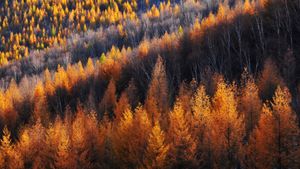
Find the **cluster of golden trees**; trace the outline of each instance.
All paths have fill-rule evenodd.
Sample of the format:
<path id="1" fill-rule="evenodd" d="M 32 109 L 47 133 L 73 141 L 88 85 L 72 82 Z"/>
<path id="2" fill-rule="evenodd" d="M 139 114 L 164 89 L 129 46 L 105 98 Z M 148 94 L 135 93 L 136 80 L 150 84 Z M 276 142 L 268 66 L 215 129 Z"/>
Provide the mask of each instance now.
<path id="1" fill-rule="evenodd" d="M 120 49 L 114 46 L 107 53 L 103 53 L 98 57 L 100 58 L 93 61 L 91 58 L 88 59 L 86 65 L 84 66 L 81 61 L 73 65 L 69 64 L 65 67 L 58 65 L 56 71 L 51 72 L 47 69 L 43 72 L 43 76 L 33 80 L 28 88 L 28 78 L 24 77 L 18 85 L 13 78 L 8 85 L 7 89 L 0 89 L 0 119 L 7 124 L 14 126 L 18 119 L 23 118 L 21 114 L 22 114 L 21 106 L 23 102 L 30 101 L 33 106 L 34 115 L 41 110 L 45 110 L 46 106 L 46 100 L 52 97 L 59 97 L 54 100 L 55 104 L 60 104 L 62 98 L 64 99 L 59 90 L 62 89 L 64 92 L 72 94 L 78 92 L 76 86 L 81 82 L 85 83 L 87 86 L 90 79 L 98 79 L 106 81 L 112 78 L 116 81 L 120 80 L 122 71 L 131 61 L 129 58 L 131 54 L 136 52 L 139 53 L 140 59 L 148 58 L 149 52 L 153 52 L 150 46 L 158 45 L 163 49 L 170 49 L 170 50 L 178 45 L 178 33 L 168 34 L 167 32 L 162 38 L 154 39 L 151 41 L 144 40 L 134 51 L 129 47 Z M 60 107 L 55 106 L 55 113 L 64 111 L 64 107 L 58 106 Z M 109 93 L 107 97 L 110 97 L 111 93 Z M 134 101 L 138 103 L 138 100 Z"/>
<path id="2" fill-rule="evenodd" d="M 182 82 L 174 104 L 170 104 L 169 88 L 164 61 L 159 57 L 154 67 L 145 102 L 134 105 L 134 83 L 130 82 L 127 89 L 117 96 L 115 80 L 111 79 L 97 108 L 93 109 L 90 105 L 78 103 L 76 111 L 72 112 L 70 108 L 66 108 L 63 116 L 58 116 L 53 120 L 49 120 L 48 97 L 55 88 L 68 88 L 72 78 L 68 77 L 72 75 L 75 83 L 77 75 L 81 72 L 80 78 L 86 78 L 94 72 L 93 62 L 89 60 L 87 65 L 84 69 L 80 63 L 75 66 L 77 71 L 73 73 L 66 73 L 63 68 L 58 68 L 53 82 L 47 70 L 44 83 L 40 82 L 35 87 L 33 96 L 34 104 L 34 112 L 30 123 L 21 127 L 16 137 L 13 137 L 7 127 L 4 127 L 0 146 L 0 163 L 2 168 L 142 168 L 234 168 L 238 167 L 247 168 L 299 168 L 300 162 L 300 130 L 297 118 L 291 106 L 291 96 L 288 89 L 283 86 L 278 86 L 271 100 L 263 102 L 260 98 L 260 90 L 255 81 L 246 71 L 242 76 L 241 85 L 226 82 L 221 75 L 215 75 L 213 86 L 206 86 L 193 80 L 189 84 Z M 16 85 L 13 81 L 8 90 L 4 94 L 8 97 L 11 92 L 11 101 L 15 108 L 22 96 Z M 209 88 L 213 88 L 213 96 L 207 95 Z M 103 113 L 102 115 L 96 112 L 100 109 Z M 2 106 L 10 104 L 1 103 Z M 2 93 L 0 98 L 4 98 Z"/>
<path id="3" fill-rule="evenodd" d="M 300 130 L 295 108 L 297 92 L 291 93 L 281 77 L 281 73 L 275 62 L 266 58 L 262 71 L 253 77 L 246 69 L 237 82 L 228 81 L 221 75 L 207 71 L 208 75 L 192 72 L 188 73 L 201 77 L 188 81 L 186 77 L 180 77 L 186 71 L 193 71 L 194 65 L 188 65 L 189 70 L 181 69 L 186 63 L 182 60 L 187 58 L 174 56 L 172 52 L 184 47 L 184 36 L 189 35 L 194 42 L 204 37 L 214 50 L 213 39 L 204 35 L 213 27 L 222 22 L 230 23 L 241 15 L 251 15 L 257 13 L 256 9 L 264 8 L 266 0 L 246 1 L 233 8 L 220 4 L 217 14 L 210 14 L 205 20 L 195 22 L 192 30 L 185 32 L 181 27 L 177 32 L 141 42 L 136 48 L 118 48 L 113 46 L 109 52 L 101 54 L 97 60 L 88 59 L 85 67 L 81 62 L 63 67 L 59 65 L 54 73 L 46 69 L 43 77 L 24 78 L 17 84 L 13 79 L 7 88 L 0 90 L 0 118 L 2 133 L 0 141 L 0 168 L 59 168 L 63 169 L 76 168 L 143 168 L 151 169 L 172 168 L 227 168 L 260 169 L 287 168 L 296 169 L 300 167 Z M 163 3 L 159 10 L 154 6 L 145 15 L 154 20 L 162 14 L 157 11 L 169 10 L 178 10 L 176 6 L 170 8 L 170 3 Z M 52 4 L 70 4 L 61 6 L 69 9 L 75 1 L 53 1 Z M 83 1 L 82 9 L 90 10 L 89 1 Z M 44 1 L 27 1 L 30 4 L 44 4 Z M 110 4 L 114 2 L 98 1 L 98 3 Z M 243 32 L 238 29 L 233 29 L 237 34 Z M 123 2 L 118 0 L 117 7 Z M 163 56 L 157 58 L 157 52 Z"/>
<path id="4" fill-rule="evenodd" d="M 268 1 L 266 0 L 257 0 L 253 1 L 249 0 L 245 0 L 244 2 L 240 1 L 238 1 L 236 5 L 232 8 L 229 7 L 228 3 L 221 3 L 218 5 L 218 9 L 216 13 L 215 14 L 211 12 L 210 13 L 207 18 L 203 19 L 201 22 L 198 20 L 195 21 L 193 28 L 190 33 L 192 38 L 196 39 L 202 36 L 204 32 L 218 24 L 226 23 L 230 23 L 239 16 L 244 15 L 253 15 L 257 12 L 265 8 L 266 5 Z"/>
<path id="5" fill-rule="evenodd" d="M 45 0 L 40 1 L 36 0 L 5 0 L 0 3 L 0 24 L 1 22 L 0 29 L 1 43 L 0 50 L 0 65 L 6 64 L 13 60 L 17 60 L 28 56 L 30 51 L 37 49 L 41 50 L 46 48 L 51 47 L 55 44 L 59 44 L 63 45 L 73 32 L 84 32 L 90 29 L 94 30 L 100 27 L 111 25 L 117 25 L 121 35 L 124 36 L 123 25 L 122 21 L 131 20 L 138 23 L 139 21 L 137 14 L 139 4 L 146 3 L 143 1 L 132 0 L 128 1 L 117 0 L 119 1 L 107 0 L 90 0 L 82 1 L 64 0 L 60 1 L 54 0 L 49 1 Z M 161 12 L 169 10 L 174 11 L 174 13 L 179 13 L 179 6 L 171 7 L 170 1 L 167 2 L 161 2 L 159 9 L 154 6 L 144 14 L 151 18 L 159 17 Z M 152 5 L 148 1 L 147 5 Z"/>

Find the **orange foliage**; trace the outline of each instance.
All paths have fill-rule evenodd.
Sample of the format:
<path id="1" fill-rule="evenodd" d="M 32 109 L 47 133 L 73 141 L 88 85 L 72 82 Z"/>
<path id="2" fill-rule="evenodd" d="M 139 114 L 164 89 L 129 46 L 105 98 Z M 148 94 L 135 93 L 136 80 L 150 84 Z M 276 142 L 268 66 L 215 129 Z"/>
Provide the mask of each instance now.
<path id="1" fill-rule="evenodd" d="M 299 138 L 300 131 L 297 125 L 297 120 L 290 106 L 291 102 L 291 97 L 289 91 L 285 88 L 282 89 L 278 87 L 273 98 L 273 102 L 271 102 L 271 106 L 264 105 L 263 113 L 258 126 L 253 135 L 253 141 L 249 144 L 254 144 L 257 148 L 257 166 L 265 168 L 271 166 L 275 167 L 292 168 L 296 168 L 297 164 L 291 162 L 299 158 L 299 155 L 295 152 L 299 151 L 299 147 L 294 144 L 294 140 Z"/>
<path id="2" fill-rule="evenodd" d="M 169 145 L 165 143 L 165 133 L 162 131 L 158 122 L 156 122 L 152 129 L 148 139 L 146 151 L 146 159 L 145 166 L 148 168 L 158 169 L 159 168 L 164 168 L 166 165 L 166 159 L 169 149 Z"/>
<path id="3" fill-rule="evenodd" d="M 109 117 L 112 117 L 113 113 L 114 108 L 115 110 L 116 100 L 116 90 L 115 81 L 112 79 L 111 79 L 106 90 L 102 99 L 99 105 L 99 110 L 100 108 L 101 112 L 108 113 Z"/>
<path id="4" fill-rule="evenodd" d="M 145 103 L 146 109 L 149 114 L 149 116 L 153 123 L 157 120 L 161 119 L 161 120 L 165 118 L 165 114 L 168 108 L 169 103 L 168 94 L 168 84 L 166 75 L 165 68 L 163 61 L 161 57 L 158 57 L 152 73 L 152 80 L 150 83 L 149 88 L 147 93 L 147 97 Z"/>
<path id="5" fill-rule="evenodd" d="M 262 105 L 262 101 L 260 100 L 258 87 L 257 86 L 252 76 L 251 76 L 245 71 L 243 75 L 243 82 L 242 91 L 241 89 L 240 96 L 239 110 L 243 115 L 245 120 L 245 124 L 246 134 L 248 136 L 256 126 L 259 120 L 260 113 Z"/>
<path id="6" fill-rule="evenodd" d="M 114 111 L 115 119 L 116 123 L 118 123 L 121 119 L 122 115 L 124 112 L 126 110 L 131 108 L 129 102 L 128 97 L 126 92 L 123 92 L 117 103 Z"/>
<path id="7" fill-rule="evenodd" d="M 197 162 L 196 157 L 196 147 L 197 143 L 192 134 L 191 133 L 191 127 L 186 119 L 184 111 L 180 100 L 177 100 L 174 107 L 173 111 L 170 114 L 170 125 L 168 133 L 168 136 L 171 143 L 170 151 L 169 156 L 172 168 L 176 168 L 183 165 L 187 167 L 188 166 L 193 167 L 191 166 L 195 166 Z"/>
<path id="8" fill-rule="evenodd" d="M 213 148 L 214 160 L 221 158 L 228 162 L 227 164 L 217 163 L 215 165 L 220 167 L 225 165 L 229 166 L 233 165 L 237 165 L 232 162 L 239 158 L 238 154 L 241 149 L 242 139 L 244 137 L 244 133 L 243 116 L 240 116 L 237 110 L 237 105 L 235 93 L 235 86 L 226 84 L 222 79 L 217 85 L 217 89 L 213 99 L 213 107 L 211 119 L 209 125 L 209 130 L 210 140 Z"/>

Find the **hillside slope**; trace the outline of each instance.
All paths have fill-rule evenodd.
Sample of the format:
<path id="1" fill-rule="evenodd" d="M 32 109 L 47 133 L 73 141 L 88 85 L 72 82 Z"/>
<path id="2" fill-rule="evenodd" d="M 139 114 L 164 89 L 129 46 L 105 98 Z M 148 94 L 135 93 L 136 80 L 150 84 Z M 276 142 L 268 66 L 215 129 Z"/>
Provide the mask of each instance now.
<path id="1" fill-rule="evenodd" d="M 137 25 L 131 21 L 124 21 L 123 29 L 126 36 L 122 36 L 117 24 L 80 34 L 75 34 L 62 45 L 31 53 L 29 58 L 13 62 L 1 67 L 0 114 L 0 126 L 3 130 L 0 146 L 0 168 L 126 168 L 176 169 L 185 168 L 238 168 L 245 169 L 286 168 L 297 169 L 300 165 L 300 130 L 299 126 L 300 108 L 299 62 L 300 16 L 300 0 L 249 0 L 218 3 L 215 8 L 193 0 L 180 4 L 176 1 L 168 4 L 164 10 L 159 10 L 159 16 L 153 14 L 141 14 Z"/>

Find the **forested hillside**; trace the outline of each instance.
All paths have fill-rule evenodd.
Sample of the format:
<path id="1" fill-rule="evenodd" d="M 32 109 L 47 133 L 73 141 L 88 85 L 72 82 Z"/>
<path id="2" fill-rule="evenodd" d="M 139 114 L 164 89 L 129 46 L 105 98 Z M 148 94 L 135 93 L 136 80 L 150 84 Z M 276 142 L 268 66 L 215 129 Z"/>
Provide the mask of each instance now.
<path id="1" fill-rule="evenodd" d="M 217 168 L 240 169 L 300 169 L 300 66 L 300 15 L 300 0 L 292 0 L 140 0 L 5 0 L 0 2 L 0 33 L 1 37 L 0 50 L 0 130 L 0 168 L 19 169 L 39 168 L 60 169 L 99 169 L 141 169 L 178 169 L 213 169 Z"/>

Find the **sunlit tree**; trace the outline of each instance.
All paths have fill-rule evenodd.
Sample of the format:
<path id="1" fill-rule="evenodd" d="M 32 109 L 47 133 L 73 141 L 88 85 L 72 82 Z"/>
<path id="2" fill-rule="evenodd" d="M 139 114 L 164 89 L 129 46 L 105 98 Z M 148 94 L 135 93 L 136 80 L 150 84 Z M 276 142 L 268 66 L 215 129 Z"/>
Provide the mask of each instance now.
<path id="1" fill-rule="evenodd" d="M 170 150 L 168 156 L 168 162 L 171 168 L 192 168 L 196 166 L 197 165 L 196 154 L 196 146 L 197 142 L 196 141 L 191 133 L 191 127 L 187 120 L 186 119 L 183 108 L 180 101 L 181 100 L 177 100 L 173 110 L 170 114 L 170 125 L 168 133 L 168 135 L 170 143 Z"/>
<path id="2" fill-rule="evenodd" d="M 3 130 L 3 135 L 1 141 L 1 146 L 0 144 L 2 162 L 4 162 L 0 165 L 4 168 L 13 169 L 19 169 L 23 168 L 23 162 L 19 152 L 15 148 L 11 140 L 11 134 L 7 127 L 5 126 Z"/>
<path id="3" fill-rule="evenodd" d="M 209 135 L 212 145 L 214 162 L 216 167 L 226 166 L 231 167 L 237 166 L 239 161 L 239 154 L 241 150 L 242 141 L 244 136 L 244 127 L 243 116 L 240 116 L 237 110 L 237 103 L 235 89 L 234 85 L 229 85 L 224 82 L 224 80 L 218 82 L 216 92 L 213 98 L 213 102 L 212 117 L 209 127 Z"/>
<path id="4" fill-rule="evenodd" d="M 166 142 L 165 135 L 164 131 L 162 131 L 158 122 L 156 122 L 152 129 L 148 139 L 145 157 L 145 161 L 144 163 L 146 168 L 156 169 L 165 168 L 167 163 L 166 162 L 166 158 L 169 150 L 169 146 Z"/>

